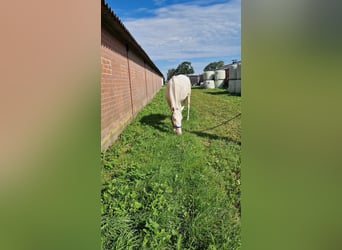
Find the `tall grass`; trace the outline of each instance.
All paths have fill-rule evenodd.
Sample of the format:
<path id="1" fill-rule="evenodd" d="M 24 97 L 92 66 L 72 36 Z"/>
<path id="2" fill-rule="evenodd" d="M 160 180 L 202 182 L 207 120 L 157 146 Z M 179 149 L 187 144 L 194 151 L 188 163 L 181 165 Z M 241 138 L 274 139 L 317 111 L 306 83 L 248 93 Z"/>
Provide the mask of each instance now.
<path id="1" fill-rule="evenodd" d="M 241 244 L 240 227 L 241 210 L 240 205 L 241 121 L 239 117 L 229 123 L 211 130 L 202 131 L 226 120 L 241 111 L 241 97 L 230 95 L 223 89 L 206 90 L 193 88 L 192 92 L 190 116 L 190 121 L 183 121 L 183 136 L 177 136 L 173 133 L 170 120 L 170 113 L 164 97 L 165 88 L 159 92 L 151 103 L 144 108 L 110 148 L 102 153 L 102 191 L 101 195 L 102 207 L 102 216 L 101 229 L 103 249 L 240 249 Z"/>

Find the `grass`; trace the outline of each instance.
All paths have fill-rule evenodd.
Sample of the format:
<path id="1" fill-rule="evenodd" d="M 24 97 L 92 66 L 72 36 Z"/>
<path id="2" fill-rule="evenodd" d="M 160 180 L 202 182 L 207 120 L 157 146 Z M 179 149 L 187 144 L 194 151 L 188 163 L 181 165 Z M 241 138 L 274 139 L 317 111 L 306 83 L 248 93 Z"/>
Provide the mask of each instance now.
<path id="1" fill-rule="evenodd" d="M 241 96 L 230 96 L 225 89 L 203 89 L 193 88 L 191 98 L 190 121 L 183 120 L 183 135 L 178 136 L 173 133 L 170 118 L 170 112 L 164 97 L 164 87 L 149 104 L 143 109 L 121 135 L 119 139 L 106 151 L 102 152 L 102 190 L 101 194 L 102 210 L 101 233 L 103 249 L 240 249 L 241 245 L 240 226 L 241 210 L 240 206 L 241 118 L 239 117 L 224 125 L 211 130 L 202 131 L 223 122 L 241 111 Z"/>

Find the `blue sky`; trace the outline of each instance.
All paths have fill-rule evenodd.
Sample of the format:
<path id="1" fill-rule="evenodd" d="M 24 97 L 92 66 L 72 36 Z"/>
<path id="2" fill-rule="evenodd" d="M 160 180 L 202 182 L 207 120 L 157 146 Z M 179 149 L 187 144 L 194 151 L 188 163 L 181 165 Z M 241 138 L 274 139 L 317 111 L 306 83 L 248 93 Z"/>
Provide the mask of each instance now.
<path id="1" fill-rule="evenodd" d="M 205 66 L 212 62 L 221 60 L 228 64 L 234 59 L 241 60 L 241 0 L 195 0 L 191 1 L 177 0 L 127 0 L 123 1 L 111 0 L 106 0 L 110 7 L 164 75 L 166 77 L 168 69 L 175 68 L 184 61 L 190 61 L 194 69 L 196 75 L 202 73 Z"/>

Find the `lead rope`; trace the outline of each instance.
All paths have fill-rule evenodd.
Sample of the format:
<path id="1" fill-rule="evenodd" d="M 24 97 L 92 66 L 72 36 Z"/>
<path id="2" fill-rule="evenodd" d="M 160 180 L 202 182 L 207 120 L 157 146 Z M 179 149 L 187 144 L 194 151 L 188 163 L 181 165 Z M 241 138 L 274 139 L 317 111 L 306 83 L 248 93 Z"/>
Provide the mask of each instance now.
<path id="1" fill-rule="evenodd" d="M 226 124 L 240 116 L 241 116 L 241 113 L 236 114 L 234 117 L 233 117 L 215 126 L 202 130 L 198 131 L 192 130 L 188 130 L 188 132 L 202 132 L 214 129 L 225 124 Z"/>

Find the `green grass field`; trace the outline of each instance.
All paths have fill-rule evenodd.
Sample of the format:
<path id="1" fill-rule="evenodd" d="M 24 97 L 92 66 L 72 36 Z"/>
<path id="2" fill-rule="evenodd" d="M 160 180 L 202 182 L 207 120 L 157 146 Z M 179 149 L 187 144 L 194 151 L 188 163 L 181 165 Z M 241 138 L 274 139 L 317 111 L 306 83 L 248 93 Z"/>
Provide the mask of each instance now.
<path id="1" fill-rule="evenodd" d="M 212 130 L 205 130 L 220 124 L 241 112 L 241 96 L 230 96 L 225 89 L 192 89 L 190 116 L 190 121 L 183 120 L 183 135 L 179 136 L 173 133 L 170 118 L 170 112 L 164 96 L 165 90 L 163 87 L 150 104 L 143 109 L 110 148 L 101 154 L 102 164 L 102 189 L 101 196 L 102 208 L 101 233 L 103 249 L 241 249 L 240 173 L 241 169 L 241 116 L 227 123 Z M 186 107 L 182 116 L 186 118 Z"/>

